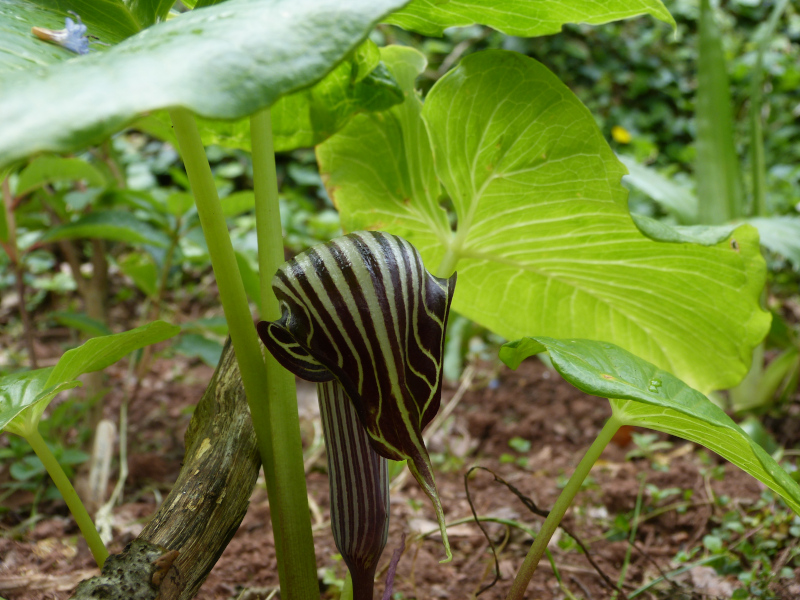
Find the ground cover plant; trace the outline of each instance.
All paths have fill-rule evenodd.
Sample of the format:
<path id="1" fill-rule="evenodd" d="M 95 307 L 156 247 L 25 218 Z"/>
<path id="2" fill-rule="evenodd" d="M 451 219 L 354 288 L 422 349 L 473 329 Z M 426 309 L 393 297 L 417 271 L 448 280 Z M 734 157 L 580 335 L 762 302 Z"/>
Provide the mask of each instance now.
<path id="1" fill-rule="evenodd" d="M 343 597 L 372 598 L 375 569 L 386 541 L 387 459 L 405 460 L 435 507 L 446 560 L 451 558 L 445 518 L 421 430 L 435 417 L 441 395 L 444 334 L 450 308 L 512 341 L 500 356 L 514 366 L 526 356 L 547 351 L 556 369 L 574 386 L 610 400 L 613 414 L 577 467 L 542 527 L 507 597 L 521 599 L 552 535 L 601 452 L 622 425 L 639 425 L 702 443 L 768 486 L 794 510 L 800 509 L 800 486 L 704 394 L 738 384 L 751 366 L 751 354 L 769 330 L 770 316 L 759 304 L 766 270 L 752 226 L 676 230 L 666 223 L 646 227 L 631 218 L 621 180 L 625 172 L 582 102 L 539 62 L 512 52 L 492 49 L 464 57 L 421 98 L 414 86 L 426 63 L 419 51 L 399 46 L 378 47 L 366 37 L 380 20 L 431 35 L 447 27 L 480 23 L 520 37 L 555 33 L 567 22 L 599 23 L 645 14 L 673 23 L 661 3 L 615 0 L 602 7 L 545 2 L 535 8 L 500 2 L 491 12 L 479 3 L 460 2 L 446 8 L 420 0 L 368 2 L 230 0 L 167 18 L 171 5 L 153 2 L 73 4 L 85 25 L 109 46 L 79 57 L 30 37 L 28 26 L 55 28 L 65 15 L 50 5 L 14 0 L 3 9 L 16 20 L 3 33 L 17 51 L 4 53 L 0 112 L 4 117 L 0 164 L 5 179 L 0 239 L 24 281 L 14 213 L 31 188 L 63 179 L 113 186 L 75 159 L 50 159 L 49 154 L 77 152 L 131 125 L 172 142 L 180 150 L 191 195 L 168 197 L 160 283 L 148 291 L 158 305 L 183 224 L 195 211 L 214 272 L 266 479 L 282 598 L 311 598 L 319 595 L 293 374 L 318 382 L 329 450 L 334 538 L 352 574 L 342 590 Z M 108 554 L 38 433 L 38 421 L 55 394 L 77 385 L 76 376 L 107 366 L 129 352 L 174 334 L 175 328 L 156 322 L 128 332 L 96 337 L 63 357 L 53 370 L 28 371 L 1 378 L 0 425 L 31 442 L 76 516 L 100 567 Z M 285 266 L 274 151 L 315 144 L 320 173 L 349 235 L 305 252 Z M 254 193 L 226 203 L 255 211 L 258 272 L 234 250 L 204 142 L 223 142 L 252 152 Z M 175 597 L 192 596 L 214 563 L 192 569 L 193 556 L 183 545 L 134 548 L 76 593 L 89 594 L 93 586 L 127 585 L 113 575 L 145 557 L 146 576 L 137 585 L 162 587 Z M 50 188 L 63 228 L 38 234 L 37 242 L 85 238 L 141 243 L 143 204 L 101 206 L 71 216 Z M 156 260 L 127 269 L 144 283 L 159 277 Z M 248 291 L 264 324 L 258 330 L 271 353 L 263 353 L 248 302 Z M 195 458 L 225 440 L 204 438 Z M 218 556 L 236 528 L 216 538 Z M 237 379 L 232 359 L 219 379 Z M 331 432 L 338 429 L 351 432 L 339 442 Z M 23 70 L 37 62 L 36 77 Z"/>

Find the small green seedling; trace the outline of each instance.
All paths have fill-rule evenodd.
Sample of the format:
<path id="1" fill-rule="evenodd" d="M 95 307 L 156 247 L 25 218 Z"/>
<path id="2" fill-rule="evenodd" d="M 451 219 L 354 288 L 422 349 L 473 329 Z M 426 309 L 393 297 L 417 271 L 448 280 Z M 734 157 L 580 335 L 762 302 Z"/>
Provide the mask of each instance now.
<path id="1" fill-rule="evenodd" d="M 549 540 L 595 462 L 621 425 L 645 427 L 693 441 L 712 450 L 762 482 L 782 497 L 795 513 L 800 514 L 800 486 L 786 471 L 719 408 L 701 393 L 691 388 L 671 374 L 612 344 L 588 340 L 558 340 L 551 338 L 537 337 L 521 339 L 501 347 L 500 357 L 509 367 L 516 368 L 525 357 L 547 351 L 557 371 L 570 383 L 586 393 L 609 399 L 613 414 L 577 467 L 542 527 L 512 587 L 509 598 L 521 598 Z"/>
<path id="2" fill-rule="evenodd" d="M 81 386 L 78 376 L 103 369 L 136 350 L 172 337 L 179 331 L 178 327 L 162 322 L 155 322 L 146 326 L 123 333 L 90 339 L 81 346 L 65 353 L 55 366 L 6 376 L 0 379 L 0 430 L 19 435 L 29 442 L 65 500 L 91 550 L 96 561 L 101 567 L 108 554 L 86 510 L 58 462 L 39 432 L 39 423 L 48 405 L 58 393 Z"/>

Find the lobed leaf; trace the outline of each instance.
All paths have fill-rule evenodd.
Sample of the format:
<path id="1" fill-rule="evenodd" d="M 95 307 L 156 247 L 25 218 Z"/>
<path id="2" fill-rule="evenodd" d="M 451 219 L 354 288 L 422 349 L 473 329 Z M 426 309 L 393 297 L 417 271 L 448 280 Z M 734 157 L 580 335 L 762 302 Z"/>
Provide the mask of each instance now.
<path id="1" fill-rule="evenodd" d="M 508 366 L 515 368 L 526 356 L 547 350 L 555 368 L 570 384 L 587 393 L 609 399 L 616 417 L 625 424 L 650 428 L 693 441 L 712 450 L 764 483 L 783 498 L 796 514 L 800 514 L 800 486 L 772 458 L 718 407 L 702 394 L 669 373 L 613 344 L 598 341 L 567 339 L 561 340 L 538 336 L 509 343 L 501 348 L 500 357 Z"/>
<path id="2" fill-rule="evenodd" d="M 553 74 L 535 60 L 507 51 L 486 51 L 468 56 L 432 88 L 422 109 L 413 85 L 425 61 L 411 49 L 388 48 L 381 55 L 407 95 L 403 104 L 380 114 L 359 115 L 339 133 L 317 148 L 320 170 L 331 198 L 340 210 L 344 229 L 382 229 L 400 235 L 413 243 L 438 276 L 459 272 L 459 289 L 452 308 L 510 340 L 524 334 L 608 339 L 676 374 L 703 391 L 732 387 L 748 372 L 752 349 L 767 333 L 770 318 L 757 301 L 764 282 L 765 270 L 755 230 L 746 226 L 735 228 L 728 238 L 708 246 L 675 242 L 691 238 L 713 243 L 721 230 L 650 230 L 655 237 L 672 238 L 664 244 L 644 236 L 631 219 L 621 179 L 625 173 L 587 109 Z M 443 184 L 456 221 L 453 232 L 447 214 L 440 208 L 440 180 Z"/>
<path id="3" fill-rule="evenodd" d="M 547 35 L 560 32 L 564 24 L 571 23 L 599 24 L 648 14 L 675 27 L 675 21 L 660 0 L 571 0 L 567 2 L 560 0 L 450 0 L 443 2 L 439 0 L 415 0 L 390 16 L 384 21 L 426 35 L 441 36 L 445 28 L 478 24 L 487 25 L 509 35 L 529 37 Z"/>
<path id="4" fill-rule="evenodd" d="M 0 91 L 0 114 L 4 115 L 0 142 L 0 166 L 41 151 L 69 152 L 99 141 L 125 126 L 144 113 L 169 107 L 183 107 L 210 119 L 239 119 L 273 104 L 282 96 L 300 90 L 323 78 L 364 39 L 375 23 L 408 0 L 354 0 L 345 3 L 334 0 L 230 0 L 222 4 L 192 11 L 151 27 L 102 52 L 95 53 L 4 78 Z M 16 0 L 9 17 L 16 18 Z M 33 23 L 22 21 L 29 28 Z"/>

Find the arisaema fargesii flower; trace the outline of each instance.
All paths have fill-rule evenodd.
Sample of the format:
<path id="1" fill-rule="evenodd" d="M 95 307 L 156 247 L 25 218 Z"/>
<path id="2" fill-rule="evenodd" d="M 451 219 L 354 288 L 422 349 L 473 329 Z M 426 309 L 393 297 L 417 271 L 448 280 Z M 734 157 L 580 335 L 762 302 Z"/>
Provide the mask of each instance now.
<path id="1" fill-rule="evenodd" d="M 273 288 L 283 310 L 280 321 L 258 323 L 260 337 L 278 362 L 300 377 L 317 383 L 329 460 L 332 524 L 336 544 L 351 571 L 355 591 L 369 587 L 363 598 L 372 598 L 372 580 L 388 533 L 388 484 L 386 459 L 407 460 L 408 467 L 434 505 L 447 557 L 451 557 L 442 508 L 437 492 L 430 459 L 421 432 L 437 413 L 441 399 L 443 345 L 449 309 L 457 278 L 441 279 L 427 272 L 416 249 L 400 237 L 380 232 L 356 232 L 312 248 L 282 265 L 273 279 Z"/>

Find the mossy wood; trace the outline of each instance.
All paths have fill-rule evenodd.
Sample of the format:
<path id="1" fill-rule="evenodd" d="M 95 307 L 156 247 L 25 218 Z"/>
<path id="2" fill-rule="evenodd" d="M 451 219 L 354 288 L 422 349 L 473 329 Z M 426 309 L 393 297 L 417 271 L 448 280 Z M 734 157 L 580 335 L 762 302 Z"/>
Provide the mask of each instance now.
<path id="1" fill-rule="evenodd" d="M 233 536 L 246 513 L 261 463 L 244 391 L 232 346 L 228 340 L 213 378 L 198 405 L 185 435 L 186 451 L 179 476 L 172 490 L 135 542 L 136 548 L 145 548 L 150 568 L 142 568 L 142 552 L 127 550 L 108 559 L 114 567 L 113 574 L 102 575 L 82 583 L 71 598 L 75 600 L 95 599 L 94 591 L 103 586 L 103 598 L 177 600 L 187 600 L 193 598 Z M 129 575 L 139 573 L 135 579 Z"/>

